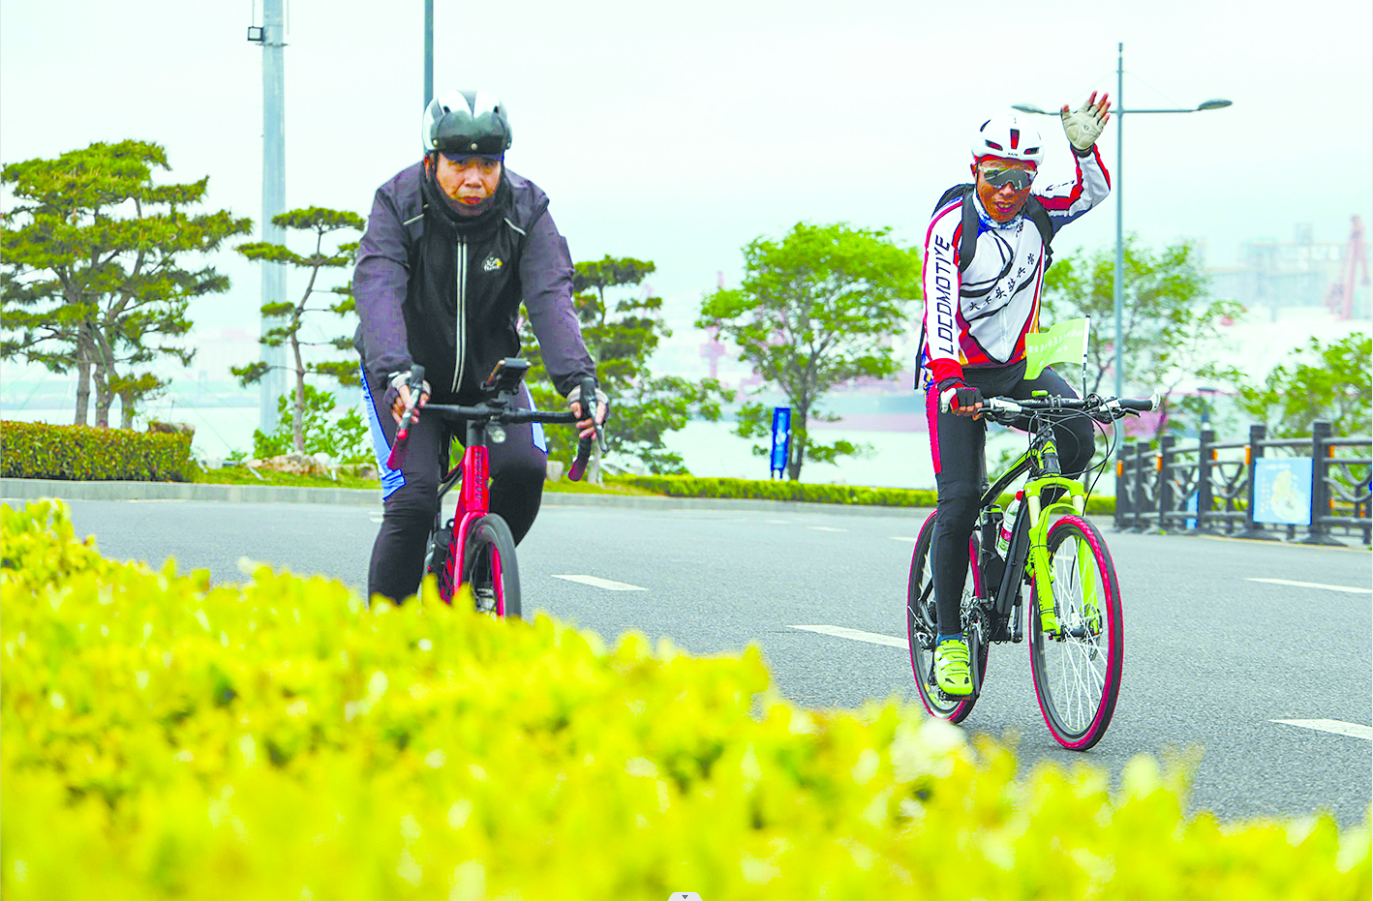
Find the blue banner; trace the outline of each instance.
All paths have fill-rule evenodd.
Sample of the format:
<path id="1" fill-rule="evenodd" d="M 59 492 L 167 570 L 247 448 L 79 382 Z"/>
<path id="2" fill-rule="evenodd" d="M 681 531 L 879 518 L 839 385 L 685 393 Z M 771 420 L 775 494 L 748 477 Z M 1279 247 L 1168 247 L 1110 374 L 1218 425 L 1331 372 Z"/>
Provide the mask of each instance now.
<path id="1" fill-rule="evenodd" d="M 1255 481 L 1254 497 L 1255 503 L 1253 518 L 1255 522 L 1274 524 L 1309 525 L 1313 466 L 1311 457 L 1278 459 L 1264 457 L 1256 461 L 1254 477 Z"/>
<path id="2" fill-rule="evenodd" d="M 772 447 L 770 461 L 771 474 L 773 478 L 781 478 L 785 476 L 788 461 L 791 432 L 790 426 L 791 412 L 789 407 L 775 407 L 772 422 Z"/>

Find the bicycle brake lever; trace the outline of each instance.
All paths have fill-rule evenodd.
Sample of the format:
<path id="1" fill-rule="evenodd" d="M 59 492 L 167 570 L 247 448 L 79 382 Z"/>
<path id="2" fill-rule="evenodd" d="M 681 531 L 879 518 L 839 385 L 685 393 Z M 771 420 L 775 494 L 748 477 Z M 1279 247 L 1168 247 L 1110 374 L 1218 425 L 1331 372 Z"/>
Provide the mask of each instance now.
<path id="1" fill-rule="evenodd" d="M 423 366 L 416 364 L 412 367 L 410 381 L 408 385 L 412 402 L 406 409 L 398 426 L 396 436 L 386 462 L 387 468 L 394 470 L 402 467 L 406 454 L 408 433 L 417 412 L 420 393 L 423 389 L 425 371 Z"/>
<path id="2" fill-rule="evenodd" d="M 401 468 L 405 459 L 408 442 L 408 433 L 412 418 L 412 408 L 406 410 L 397 431 L 396 438 L 391 447 L 386 463 L 387 470 L 395 470 Z"/>

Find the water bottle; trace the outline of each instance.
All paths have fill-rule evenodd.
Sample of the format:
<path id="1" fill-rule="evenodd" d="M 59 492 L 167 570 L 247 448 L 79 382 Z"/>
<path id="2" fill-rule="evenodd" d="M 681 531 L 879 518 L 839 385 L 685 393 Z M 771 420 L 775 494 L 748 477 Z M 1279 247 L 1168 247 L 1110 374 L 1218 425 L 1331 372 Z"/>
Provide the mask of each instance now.
<path id="1" fill-rule="evenodd" d="M 996 507 L 982 511 L 980 568 L 984 597 L 993 598 L 997 596 L 1004 573 L 1005 562 L 1003 557 L 997 554 L 996 549 L 997 539 L 1002 518 L 1002 511 Z"/>
<path id="2" fill-rule="evenodd" d="M 997 552 L 1004 559 L 1008 553 L 1017 518 L 1023 499 L 1023 492 L 1018 490 L 1012 503 L 1007 507 L 996 542 Z"/>

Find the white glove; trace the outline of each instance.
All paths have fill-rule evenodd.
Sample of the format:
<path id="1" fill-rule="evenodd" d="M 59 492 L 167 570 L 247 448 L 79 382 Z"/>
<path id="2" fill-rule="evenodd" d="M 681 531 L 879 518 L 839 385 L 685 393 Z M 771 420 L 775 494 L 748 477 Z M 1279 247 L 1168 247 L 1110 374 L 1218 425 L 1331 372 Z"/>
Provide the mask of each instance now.
<path id="1" fill-rule="evenodd" d="M 1077 151 L 1084 152 L 1090 149 L 1101 135 L 1109 118 L 1109 96 L 1104 94 L 1099 101 L 1094 91 L 1087 101 L 1076 112 L 1070 112 L 1069 107 L 1065 104 L 1060 113 L 1065 133 L 1069 141 Z"/>

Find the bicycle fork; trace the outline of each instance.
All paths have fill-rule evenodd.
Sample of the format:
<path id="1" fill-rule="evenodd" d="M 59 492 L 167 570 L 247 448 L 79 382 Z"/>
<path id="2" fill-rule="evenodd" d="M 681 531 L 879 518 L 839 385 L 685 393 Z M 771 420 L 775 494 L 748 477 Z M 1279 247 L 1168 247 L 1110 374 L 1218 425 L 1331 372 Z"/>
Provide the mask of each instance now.
<path id="1" fill-rule="evenodd" d="M 1030 536 L 1029 564 L 1040 614 L 1041 628 L 1046 634 L 1057 635 L 1060 630 L 1053 589 L 1054 573 L 1047 546 L 1050 513 L 1083 514 L 1085 507 L 1085 490 L 1081 484 L 1060 475 L 1048 475 L 1026 483 L 1025 494 Z M 1057 488 L 1062 492 L 1057 499 L 1044 506 L 1042 500 L 1044 491 Z"/>

